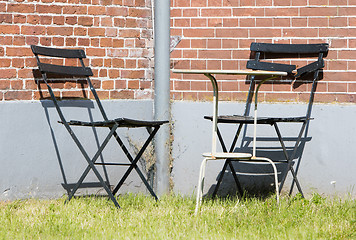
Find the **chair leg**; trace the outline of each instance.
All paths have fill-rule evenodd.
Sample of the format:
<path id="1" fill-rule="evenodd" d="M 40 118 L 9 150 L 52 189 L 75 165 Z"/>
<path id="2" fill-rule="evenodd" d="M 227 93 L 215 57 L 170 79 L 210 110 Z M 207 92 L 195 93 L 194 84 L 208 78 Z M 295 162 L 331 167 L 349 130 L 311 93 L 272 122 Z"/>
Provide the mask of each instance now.
<path id="1" fill-rule="evenodd" d="M 201 164 L 200 169 L 198 184 L 197 189 L 196 205 L 195 212 L 195 216 L 198 212 L 199 206 L 201 204 L 203 191 L 204 183 L 205 173 L 206 163 L 208 159 L 206 158 L 204 158 Z"/>
<path id="2" fill-rule="evenodd" d="M 269 162 L 272 165 L 274 172 L 275 181 L 276 193 L 277 204 L 279 204 L 279 191 L 278 178 L 278 174 L 277 169 L 274 162 L 271 160 L 267 158 L 264 159 Z"/>

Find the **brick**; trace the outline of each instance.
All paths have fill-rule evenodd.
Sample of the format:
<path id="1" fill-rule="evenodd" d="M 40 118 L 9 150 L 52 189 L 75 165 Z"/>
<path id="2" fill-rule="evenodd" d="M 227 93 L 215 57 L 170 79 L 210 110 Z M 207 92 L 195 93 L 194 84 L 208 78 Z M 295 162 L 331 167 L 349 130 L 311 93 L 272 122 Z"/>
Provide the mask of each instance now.
<path id="1" fill-rule="evenodd" d="M 240 6 L 255 6 L 255 1 L 253 0 L 240 0 Z"/>
<path id="2" fill-rule="evenodd" d="M 135 68 L 137 67 L 137 63 L 136 59 L 125 59 L 125 68 Z"/>
<path id="3" fill-rule="evenodd" d="M 22 57 L 27 56 L 33 56 L 31 49 L 28 47 L 6 47 L 6 55 L 9 56 L 18 56 Z"/>
<path id="4" fill-rule="evenodd" d="M 231 0 L 224 0 L 222 4 L 224 7 L 239 7 L 239 1 Z"/>
<path id="5" fill-rule="evenodd" d="M 117 90 L 113 90 L 115 91 L 110 91 L 110 98 L 113 99 L 133 99 L 134 95 L 134 92 L 130 90 L 123 90 L 119 91 Z"/>
<path id="6" fill-rule="evenodd" d="M 114 79 L 115 79 L 119 78 L 120 74 L 120 71 L 117 69 L 109 69 L 108 74 L 109 78 Z"/>
<path id="7" fill-rule="evenodd" d="M 309 28 L 305 28 L 303 29 L 283 29 L 282 32 L 283 30 L 282 36 L 285 37 L 318 37 L 318 29 L 314 28 L 313 29 Z"/>
<path id="8" fill-rule="evenodd" d="M 349 83 L 347 84 L 348 86 L 348 92 L 350 92 L 355 93 L 356 91 L 356 83 Z"/>
<path id="9" fill-rule="evenodd" d="M 208 21 L 208 26 L 211 27 L 222 27 L 223 25 L 223 19 L 221 18 L 209 18 Z"/>
<path id="10" fill-rule="evenodd" d="M 328 83 L 328 92 L 334 92 L 336 93 L 345 92 L 346 94 L 347 90 L 347 83 Z"/>
<path id="11" fill-rule="evenodd" d="M 0 32 L 0 34 L 19 34 L 20 32 L 20 27 L 16 25 L 1 25 Z"/>
<path id="12" fill-rule="evenodd" d="M 338 10 L 335 6 L 335 8 L 331 7 L 321 7 L 317 6 L 319 7 L 310 7 L 300 8 L 300 16 L 309 16 L 307 17 L 314 16 L 335 16 L 338 14 Z"/>
<path id="13" fill-rule="evenodd" d="M 102 6 L 89 6 L 88 9 L 88 15 L 102 15 L 102 13 L 106 12 L 106 7 Z"/>
<path id="14" fill-rule="evenodd" d="M 238 21 L 238 19 L 236 18 L 223 18 L 223 27 L 237 27 L 239 26 Z"/>
<path id="15" fill-rule="evenodd" d="M 122 70 L 121 72 L 121 76 L 122 78 L 135 79 L 144 78 L 145 75 L 143 70 Z"/>
<path id="16" fill-rule="evenodd" d="M 105 31 L 105 36 L 110 37 L 116 37 L 118 35 L 118 31 L 117 28 L 106 28 Z"/>
<path id="17" fill-rule="evenodd" d="M 254 28 L 249 30 L 250 32 L 249 36 L 254 38 L 258 38 L 271 37 L 269 38 L 277 37 L 281 37 L 282 35 L 282 34 L 280 29 L 262 28 Z"/>
<path id="18" fill-rule="evenodd" d="M 340 61 L 329 61 L 327 67 L 328 70 L 348 70 L 348 65 L 347 61 L 343 61 L 339 60 Z"/>
<path id="19" fill-rule="evenodd" d="M 191 60 L 191 69 L 206 69 L 206 60 Z"/>
<path id="20" fill-rule="evenodd" d="M 74 30 L 74 35 L 77 36 L 86 36 L 88 33 L 88 29 L 86 28 L 79 27 L 75 27 Z"/>
<path id="21" fill-rule="evenodd" d="M 256 27 L 272 27 L 273 25 L 273 23 L 271 22 L 273 22 L 271 18 L 256 18 Z"/>
<path id="22" fill-rule="evenodd" d="M 297 8 L 287 8 L 279 7 L 277 8 L 266 8 L 265 11 L 265 16 L 271 16 L 269 17 L 278 16 L 299 16 L 299 13 Z"/>
<path id="23" fill-rule="evenodd" d="M 74 16 L 69 16 L 71 17 L 65 17 L 65 23 L 69 25 L 74 25 L 78 23 L 78 17 Z"/>
<path id="24" fill-rule="evenodd" d="M 77 38 L 66 38 L 65 41 L 65 45 L 68 46 L 76 46 L 77 44 Z"/>
<path id="25" fill-rule="evenodd" d="M 198 53 L 198 57 L 200 58 L 207 59 L 211 58 L 220 59 L 231 59 L 231 51 L 227 50 L 199 50 Z"/>
<path id="26" fill-rule="evenodd" d="M 146 5 L 145 0 L 135 0 L 135 5 L 133 6 L 138 7 L 145 7 Z"/>
<path id="27" fill-rule="evenodd" d="M 25 62 L 23 58 L 13 58 L 12 61 L 12 67 L 17 68 L 23 68 L 25 64 Z"/>
<path id="28" fill-rule="evenodd" d="M 90 48 L 86 49 L 86 52 L 87 56 L 97 56 L 95 57 L 101 56 L 103 56 L 107 55 L 105 53 L 105 49 L 99 48 L 100 49 L 96 48 Z"/>
<path id="29" fill-rule="evenodd" d="M 341 50 L 343 51 L 339 51 L 338 54 L 338 58 L 341 59 L 356 59 L 356 50 Z"/>
<path id="30" fill-rule="evenodd" d="M 329 19 L 327 18 L 322 17 L 319 17 L 315 18 L 308 18 L 308 27 L 327 27 L 329 24 Z"/>
<path id="31" fill-rule="evenodd" d="M 58 25 L 64 25 L 65 19 L 63 16 L 54 16 L 53 19 L 53 24 Z"/>
<path id="32" fill-rule="evenodd" d="M 68 98 L 66 99 L 77 98 L 87 98 L 87 93 L 80 90 L 73 90 L 71 91 L 64 91 L 61 93 L 61 97 L 65 99 Z"/>
<path id="33" fill-rule="evenodd" d="M 6 90 L 10 89 L 10 80 L 0 79 L 0 90 Z"/>
<path id="34" fill-rule="evenodd" d="M 42 16 L 41 14 L 40 19 L 40 24 L 45 25 L 51 25 L 52 23 L 52 16 Z"/>
<path id="35" fill-rule="evenodd" d="M 82 15 L 86 15 L 87 13 L 87 8 L 86 6 L 82 6 L 76 5 L 78 6 L 73 5 L 69 5 L 71 6 L 64 6 L 62 12 L 64 14 L 71 14 L 76 15 L 74 14 Z"/>
<path id="36" fill-rule="evenodd" d="M 207 1 L 205 0 L 194 0 L 196 1 L 191 1 L 191 7 L 207 7 Z M 189 1 L 180 0 L 179 3 L 180 4 L 184 5 L 189 5 Z M 179 6 L 182 7 L 184 6 Z M 185 6 L 187 7 L 189 6 Z"/>
<path id="37" fill-rule="evenodd" d="M 14 90 L 19 90 L 23 89 L 23 81 L 21 80 L 12 80 L 10 81 L 11 89 Z"/>
<path id="38" fill-rule="evenodd" d="M 19 69 L 18 72 L 18 77 L 19 79 L 32 78 L 34 77 L 33 73 L 33 69 L 29 69 L 25 68 L 23 69 Z"/>
<path id="39" fill-rule="evenodd" d="M 88 29 L 88 35 L 91 37 L 101 36 L 105 36 L 105 29 L 103 28 L 98 28 L 92 27 Z"/>
<path id="40" fill-rule="evenodd" d="M 173 89 L 176 90 L 191 90 L 190 84 L 192 83 L 189 81 L 174 81 L 173 85 Z"/>
<path id="41" fill-rule="evenodd" d="M 61 14 L 62 12 L 62 6 L 56 5 L 51 4 L 50 6 L 48 5 L 38 5 L 37 3 L 35 12 L 39 13 L 43 13 L 48 14 L 48 13 L 57 14 Z"/>
<path id="42" fill-rule="evenodd" d="M 238 69 L 238 61 L 234 60 L 223 60 L 222 63 L 222 69 L 225 70 L 234 70 Z"/>
<path id="43" fill-rule="evenodd" d="M 319 36 L 322 37 L 342 37 L 351 36 L 355 36 L 356 32 L 356 29 L 350 28 L 321 28 L 319 31 Z"/>
<path id="44" fill-rule="evenodd" d="M 194 9 L 183 9 L 182 13 L 183 17 L 197 17 L 199 16 L 200 18 L 199 14 L 199 10 L 197 9 L 192 8 Z"/>
<path id="45" fill-rule="evenodd" d="M 128 80 L 127 83 L 128 89 L 139 89 L 140 85 L 139 83 L 141 82 L 138 80 Z"/>
<path id="46" fill-rule="evenodd" d="M 289 18 L 274 18 L 273 21 L 273 27 L 289 27 L 293 26 L 291 24 L 291 19 Z"/>
<path id="47" fill-rule="evenodd" d="M 129 8 L 123 7 L 107 7 L 106 9 L 106 13 L 108 16 L 112 16 L 116 17 L 119 16 L 123 17 L 127 17 L 129 12 L 128 9 Z M 100 14 L 102 14 L 101 12 Z"/>
<path id="48" fill-rule="evenodd" d="M 324 93 L 322 94 L 315 94 L 314 102 L 325 103 L 327 103 L 336 102 L 337 98 L 335 94 L 328 94 Z"/>
<path id="49" fill-rule="evenodd" d="M 223 29 L 216 29 L 216 37 L 225 38 L 247 38 L 248 36 L 248 29 L 239 29 L 237 28 L 227 29 L 221 28 Z"/>
<path id="50" fill-rule="evenodd" d="M 256 22 L 255 18 L 243 18 L 239 20 L 239 26 L 242 27 L 254 27 L 256 26 Z"/>
<path id="51" fill-rule="evenodd" d="M 4 58 L 0 58 L 0 66 L 1 68 L 6 67 L 10 67 L 11 63 L 11 59 Z M 1 57 L 2 56 L 4 56 L 4 53 L 2 49 Z"/>
<path id="52" fill-rule="evenodd" d="M 349 5 L 351 6 L 341 7 L 335 7 L 337 10 L 338 16 L 353 16 L 355 15 L 356 7 L 356 6 L 353 6 Z"/>
<path id="53" fill-rule="evenodd" d="M 205 81 L 192 81 L 191 84 L 191 90 L 196 91 L 207 91 L 207 82 Z"/>
<path id="54" fill-rule="evenodd" d="M 115 83 L 115 88 L 118 89 L 126 89 L 127 81 L 125 80 L 116 80 Z"/>
<path id="55" fill-rule="evenodd" d="M 291 1 L 289 0 L 274 0 L 273 5 L 274 6 L 291 6 Z"/>
<path id="56" fill-rule="evenodd" d="M 12 15 L 10 14 L 0 14 L 0 23 L 12 23 Z"/>
<path id="57" fill-rule="evenodd" d="M 293 0 L 292 2 L 291 0 L 292 6 L 307 6 L 307 1 L 309 0 Z"/>
<path id="58" fill-rule="evenodd" d="M 35 5 L 31 4 L 24 4 L 20 3 L 18 4 L 8 4 L 7 7 L 7 12 L 26 13 L 34 13 L 35 7 Z"/>
<path id="59" fill-rule="evenodd" d="M 330 17 L 329 20 L 329 27 L 342 27 L 347 26 L 348 19 L 346 18 L 348 17 Z"/>
<path id="60" fill-rule="evenodd" d="M 9 91 L 4 94 L 5 101 L 6 100 L 31 100 L 32 98 L 32 92 L 30 91 Z"/>
<path id="61" fill-rule="evenodd" d="M 222 7 L 222 1 L 220 0 L 209 0 L 208 3 L 208 7 Z"/>
<path id="62" fill-rule="evenodd" d="M 261 8 L 234 8 L 233 11 L 233 16 L 241 17 L 250 16 L 265 16 L 265 10 Z M 276 16 L 278 15 L 273 15 Z"/>
<path id="63" fill-rule="evenodd" d="M 73 27 L 48 27 L 47 30 L 47 34 L 50 35 L 56 35 L 65 36 L 69 36 L 73 34 Z"/>
<path id="64" fill-rule="evenodd" d="M 26 23 L 26 16 L 24 15 L 14 15 L 13 19 L 13 23 L 16 24 L 21 24 Z"/>
<path id="65" fill-rule="evenodd" d="M 123 5 L 132 7 L 135 6 L 135 0 L 124 0 L 124 1 Z"/>
<path id="66" fill-rule="evenodd" d="M 119 37 L 126 38 L 138 38 L 140 35 L 140 30 L 136 29 L 120 29 L 119 34 L 118 32 Z"/>
<path id="67" fill-rule="evenodd" d="M 222 48 L 229 48 L 227 49 L 237 48 L 238 46 L 238 40 L 236 39 L 222 39 Z"/>
<path id="68" fill-rule="evenodd" d="M 211 9 L 202 9 L 201 12 L 201 16 L 204 17 L 225 17 L 232 16 L 231 10 L 229 9 L 221 8 L 215 8 Z"/>
<path id="69" fill-rule="evenodd" d="M 99 41 L 100 43 L 99 38 L 90 38 L 90 46 L 93 47 L 99 47 Z"/>
<path id="70" fill-rule="evenodd" d="M 84 26 L 92 26 L 93 24 L 93 17 L 87 16 L 85 17 L 78 17 L 78 24 Z"/>
<path id="71" fill-rule="evenodd" d="M 40 17 L 37 15 L 28 15 L 27 18 L 27 23 L 34 25 L 35 25 L 39 24 L 40 20 Z"/>
<path id="72" fill-rule="evenodd" d="M 190 19 L 175 19 L 174 22 L 174 27 L 190 27 Z M 205 27 L 206 25 L 206 20 L 204 19 L 192 19 L 192 26 L 197 27 Z"/>

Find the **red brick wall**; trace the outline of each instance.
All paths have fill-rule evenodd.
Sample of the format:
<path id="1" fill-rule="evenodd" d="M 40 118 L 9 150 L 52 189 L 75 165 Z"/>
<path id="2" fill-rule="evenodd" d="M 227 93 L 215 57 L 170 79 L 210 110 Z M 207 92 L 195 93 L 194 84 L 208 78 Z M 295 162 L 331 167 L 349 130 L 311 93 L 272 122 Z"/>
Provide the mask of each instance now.
<path id="1" fill-rule="evenodd" d="M 139 99 L 152 97 L 152 81 L 151 56 L 153 55 L 152 42 L 151 0 L 146 0 L 16 0 L 12 1 L 0 1 L 0 97 L 1 101 L 12 100 L 38 100 L 39 95 L 32 71 L 36 66 L 35 60 L 29 46 L 32 44 L 46 46 L 52 46 L 70 48 L 81 48 L 85 50 L 89 60 L 88 62 L 94 71 L 94 81 L 102 98 L 118 99 L 122 98 Z M 55 86 L 58 95 L 71 97 L 81 95 L 80 84 L 68 84 L 60 83 Z"/>
<path id="2" fill-rule="evenodd" d="M 315 101 L 324 102 L 356 102 L 356 0 L 172 0 L 171 23 L 172 29 L 170 34 L 182 36 L 182 40 L 171 55 L 173 68 L 244 69 L 249 55 L 249 46 L 252 41 L 280 43 L 315 43 L 326 42 L 330 44 L 330 50 L 326 62 L 323 80 L 319 82 Z M 205 100 L 211 98 L 210 83 L 202 76 L 183 76 L 179 74 L 172 74 L 172 99 Z M 289 86 L 277 84 L 267 84 L 261 88 L 265 101 L 305 101 L 304 93 L 309 86 L 302 85 L 296 88 Z M 245 77 L 230 77 L 231 81 L 225 81 L 220 84 L 221 98 L 228 100 L 245 100 L 247 87 Z M 193 77 L 201 81 L 191 81 Z"/>
<path id="3" fill-rule="evenodd" d="M 35 100 L 40 97 L 31 71 L 36 65 L 28 45 L 34 44 L 72 48 L 81 48 L 85 50 L 95 75 L 93 79 L 102 98 L 113 99 L 127 98 L 132 99 L 151 99 L 153 90 L 153 51 L 151 11 L 151 0 L 15 0 L 13 1 L 0 1 L 0 97 L 1 101 L 12 100 Z M 326 63 L 324 78 L 318 85 L 316 100 L 322 102 L 356 102 L 356 83 L 354 79 L 356 68 L 356 0 L 171 0 L 171 35 L 182 35 L 182 40 L 171 54 L 173 68 L 182 68 L 244 69 L 249 55 L 250 42 L 309 43 L 326 42 L 330 44 L 330 50 Z M 191 77 L 171 74 L 172 100 L 206 100 L 211 98 L 210 83 L 203 77 L 199 77 L 200 81 L 191 81 Z M 303 93 L 309 88 L 303 85 L 297 88 L 287 85 L 267 84 L 261 88 L 265 101 L 304 101 Z M 220 85 L 222 98 L 228 100 L 243 100 L 246 95 L 247 85 L 244 78 L 231 77 L 231 81 L 225 81 Z M 80 84 L 61 84 L 56 85 L 58 96 L 76 96 L 81 94 Z"/>

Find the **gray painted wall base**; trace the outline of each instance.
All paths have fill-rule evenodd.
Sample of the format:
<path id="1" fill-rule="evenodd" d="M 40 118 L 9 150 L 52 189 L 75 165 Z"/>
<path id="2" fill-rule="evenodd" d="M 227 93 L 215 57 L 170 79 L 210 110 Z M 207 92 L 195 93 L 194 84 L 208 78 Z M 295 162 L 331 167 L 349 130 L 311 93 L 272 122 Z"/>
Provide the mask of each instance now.
<path id="1" fill-rule="evenodd" d="M 40 198 L 57 198 L 66 194 L 63 184 L 75 183 L 86 166 L 85 161 L 62 125 L 57 123 L 59 118 L 50 102 L 13 101 L 15 102 L 0 102 L 0 153 L 0 200 L 8 200 L 33 197 Z M 343 196 L 350 194 L 355 198 L 356 173 L 356 162 L 353 158 L 356 154 L 354 143 L 356 139 L 356 128 L 352 121 L 356 116 L 356 105 L 315 104 L 311 115 L 316 119 L 311 121 L 308 131 L 308 137 L 304 148 L 298 176 L 304 191 L 308 194 L 315 192 L 322 194 Z M 193 195 L 196 190 L 199 166 L 202 159 L 201 153 L 210 151 L 211 137 L 211 122 L 203 119 L 203 115 L 211 115 L 213 105 L 209 102 L 172 102 L 173 143 L 172 150 L 173 163 L 172 176 L 174 192 L 185 195 Z M 113 118 L 122 116 L 143 119 L 153 119 L 153 101 L 134 101 L 118 100 L 116 101 L 102 101 L 109 116 Z M 270 166 L 241 164 L 236 167 L 240 173 L 245 173 L 241 179 L 244 187 L 252 189 L 270 188 L 271 176 L 251 175 L 260 171 L 270 171 Z M 259 115 L 268 115 L 278 112 L 282 116 L 287 115 L 296 116 L 304 112 L 306 106 L 302 104 L 260 104 Z M 85 147 L 93 154 L 102 140 L 106 135 L 107 129 L 75 128 Z M 79 110 L 66 106 L 66 114 L 71 116 L 70 119 L 101 119 L 96 108 L 91 101 L 76 101 Z M 133 152 L 141 145 L 147 135 L 146 129 L 120 129 L 123 139 Z M 267 126 L 259 126 L 258 135 L 264 137 L 259 139 L 258 146 L 276 147 L 273 157 L 280 157 L 273 127 Z M 223 162 L 211 162 L 207 165 L 207 177 L 205 185 L 205 192 L 212 191 Z M 126 160 L 116 142 L 112 140 L 100 160 L 111 161 Z M 136 173 L 133 173 L 120 192 L 147 192 Z M 221 102 L 219 114 L 241 113 L 244 107 L 243 103 Z M 120 167 L 108 167 L 104 175 L 114 186 L 125 169 Z M 247 128 L 244 134 L 244 142 L 240 141 L 237 146 L 242 147 L 241 151 L 251 151 L 252 128 Z M 220 194 L 233 194 L 236 189 L 230 175 L 226 174 Z M 286 124 L 281 130 L 285 137 L 295 137 L 298 125 Z M 221 128 L 227 143 L 234 133 L 234 126 L 230 125 Z M 82 188 L 79 194 L 104 193 L 100 188 Z M 145 161 L 139 163 L 143 165 L 154 158 L 152 151 L 144 156 Z M 94 174 L 87 177 L 86 182 L 97 182 Z M 288 191 L 288 183 L 283 191 Z M 67 101 L 61 103 L 70 106 Z"/>
<path id="2" fill-rule="evenodd" d="M 315 192 L 322 194 L 344 196 L 351 194 L 354 198 L 356 195 L 356 162 L 354 158 L 356 151 L 354 144 L 356 137 L 356 127 L 353 123 L 356 115 L 356 105 L 315 104 L 312 111 L 313 119 L 310 123 L 303 151 L 298 151 L 301 161 L 298 175 L 304 192 L 309 195 Z M 203 119 L 203 115 L 212 115 L 212 104 L 208 102 L 174 102 L 173 107 L 174 142 L 173 146 L 174 166 L 172 171 L 174 186 L 174 192 L 189 195 L 196 191 L 199 169 L 202 158 L 201 153 L 210 151 L 211 145 L 211 122 Z M 267 164 L 254 165 L 241 163 L 236 165 L 237 170 L 240 174 L 243 187 L 250 189 L 263 191 L 265 187 L 272 188 L 269 184 L 273 182 L 273 175 L 262 176 L 256 173 L 264 172 L 271 173 L 273 169 Z M 286 104 L 259 104 L 259 116 L 298 116 L 306 111 L 306 105 L 290 103 Z M 257 151 L 257 156 L 267 156 L 275 159 L 281 157 L 281 149 L 274 128 L 268 125 L 259 125 L 257 130 L 258 140 L 257 147 L 271 147 L 275 150 L 272 155 L 265 155 L 261 151 Z M 205 183 L 205 193 L 212 191 L 216 183 L 217 177 L 223 165 L 223 161 L 209 161 L 207 165 L 207 171 Z M 220 102 L 219 107 L 219 114 L 243 114 L 244 103 Z M 244 141 L 239 140 L 237 151 L 252 152 L 252 125 L 243 131 Z M 220 193 L 221 195 L 234 194 L 236 190 L 231 174 L 225 174 Z M 301 124 L 285 123 L 281 128 L 282 136 L 295 139 Z M 225 141 L 229 147 L 237 126 L 224 123 L 221 128 Z M 291 183 L 290 177 L 282 192 L 289 192 L 289 187 Z M 292 141 L 287 141 L 291 147 Z M 281 164 L 278 169 L 283 170 Z M 217 148 L 221 151 L 220 144 Z"/>
<path id="3" fill-rule="evenodd" d="M 65 186 L 76 183 L 87 165 L 81 154 L 63 125 L 58 123 L 59 117 L 50 101 L 36 102 L 21 101 L 17 102 L 4 102 L 0 104 L 1 117 L 0 122 L 1 133 L 0 138 L 0 150 L 1 154 L 0 161 L 0 200 L 8 200 L 32 197 L 57 198 L 66 194 Z M 152 101 L 102 101 L 109 118 L 128 117 L 142 119 L 152 119 Z M 68 120 L 103 120 L 91 101 L 77 101 L 73 103 L 79 108 L 68 107 L 74 102 L 62 101 L 61 105 L 69 106 L 64 108 Z M 73 127 L 74 131 L 82 142 L 84 148 L 88 150 L 89 156 L 93 156 L 99 145 L 108 132 L 107 128 L 99 128 Z M 136 152 L 148 135 L 146 129 L 120 129 L 123 140 L 132 152 Z M 127 162 L 126 157 L 113 138 L 98 161 L 115 162 Z M 119 178 L 127 167 L 110 166 L 105 168 L 98 166 L 104 177 L 112 185 L 116 185 Z M 120 192 L 146 192 L 145 187 L 139 180 L 138 175 L 133 171 Z M 100 188 L 80 188 L 77 194 L 89 194 L 105 192 Z M 91 172 L 84 181 L 91 183 L 98 183 L 97 178 Z M 147 160 L 154 158 L 149 154 L 153 151 L 149 151 L 143 156 Z M 140 161 L 144 170 L 145 161 Z"/>

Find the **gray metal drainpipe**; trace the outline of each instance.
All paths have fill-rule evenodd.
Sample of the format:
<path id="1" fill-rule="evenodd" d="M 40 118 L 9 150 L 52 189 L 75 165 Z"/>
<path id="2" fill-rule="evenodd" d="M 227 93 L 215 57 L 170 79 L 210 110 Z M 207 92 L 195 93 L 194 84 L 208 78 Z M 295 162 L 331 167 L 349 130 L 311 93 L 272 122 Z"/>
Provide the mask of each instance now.
<path id="1" fill-rule="evenodd" d="M 170 0 L 155 0 L 154 3 L 154 89 L 154 116 L 155 120 L 170 120 L 171 115 L 170 108 Z M 155 140 L 156 164 L 156 191 L 159 197 L 169 193 L 169 188 L 170 172 L 169 168 L 170 162 L 170 125 L 165 123 L 157 133 Z"/>

